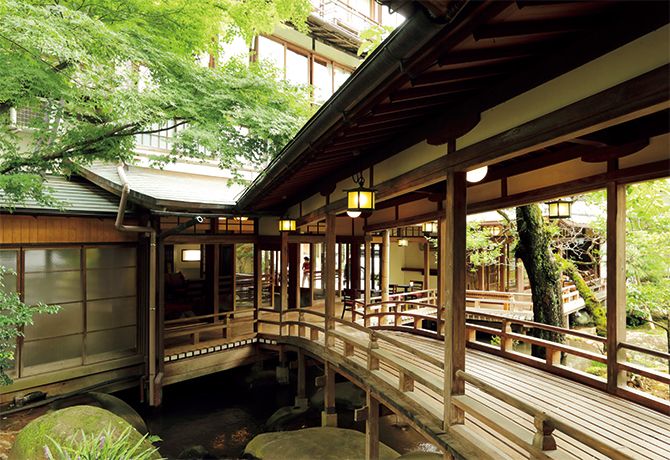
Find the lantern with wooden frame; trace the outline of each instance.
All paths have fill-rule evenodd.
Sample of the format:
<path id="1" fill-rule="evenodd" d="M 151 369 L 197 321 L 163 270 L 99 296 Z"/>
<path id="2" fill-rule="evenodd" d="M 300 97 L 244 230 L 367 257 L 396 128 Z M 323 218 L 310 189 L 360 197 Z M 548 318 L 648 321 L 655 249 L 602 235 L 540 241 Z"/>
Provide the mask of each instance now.
<path id="1" fill-rule="evenodd" d="M 344 190 L 347 192 L 347 216 L 354 218 L 359 217 L 364 212 L 372 212 L 375 208 L 375 189 L 365 187 L 365 180 L 361 172 L 360 172 L 353 176 L 353 181 L 358 184 L 357 188 Z"/>
<path id="2" fill-rule="evenodd" d="M 548 207 L 548 217 L 551 219 L 569 219 L 571 216 L 571 210 L 572 200 L 568 198 L 561 198 L 546 203 Z"/>
<path id="3" fill-rule="evenodd" d="M 422 232 L 424 236 L 424 237 L 428 238 L 432 237 L 436 237 L 438 232 L 438 225 L 436 221 L 430 221 L 422 224 Z"/>
<path id="4" fill-rule="evenodd" d="M 403 238 L 402 238 L 398 240 L 398 246 L 401 247 L 408 247 L 409 242 L 407 239 Z"/>
<path id="5" fill-rule="evenodd" d="M 296 226 L 297 224 L 296 220 L 288 217 L 281 217 L 278 222 L 278 226 L 279 232 L 291 232 L 296 230 Z"/>

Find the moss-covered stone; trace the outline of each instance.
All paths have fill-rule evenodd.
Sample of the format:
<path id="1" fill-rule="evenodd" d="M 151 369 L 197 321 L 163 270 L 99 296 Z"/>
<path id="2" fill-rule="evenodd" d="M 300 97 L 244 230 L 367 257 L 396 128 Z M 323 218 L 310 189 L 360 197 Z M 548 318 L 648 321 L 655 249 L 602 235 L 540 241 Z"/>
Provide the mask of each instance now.
<path id="1" fill-rule="evenodd" d="M 41 460 L 45 458 L 44 451 L 44 446 L 52 446 L 52 442 L 49 437 L 61 444 L 68 444 L 73 435 L 83 432 L 90 435 L 96 435 L 101 433 L 111 426 L 115 434 L 120 436 L 127 428 L 131 427 L 129 440 L 133 445 L 142 439 L 141 434 L 122 418 L 104 409 L 92 406 L 73 406 L 46 414 L 32 421 L 21 430 L 17 436 L 9 456 L 9 460 Z M 145 450 L 152 447 L 151 443 L 145 440 Z M 153 458 L 161 458 L 157 452 Z"/>
<path id="2" fill-rule="evenodd" d="M 264 433 L 255 437 L 246 447 L 245 453 L 261 460 L 311 460 L 315 459 L 328 460 L 360 459 L 365 457 L 365 435 L 357 431 L 339 428 L 319 427 L 287 432 Z M 397 452 L 385 445 L 380 443 L 380 459 L 394 459 L 400 456 Z"/>

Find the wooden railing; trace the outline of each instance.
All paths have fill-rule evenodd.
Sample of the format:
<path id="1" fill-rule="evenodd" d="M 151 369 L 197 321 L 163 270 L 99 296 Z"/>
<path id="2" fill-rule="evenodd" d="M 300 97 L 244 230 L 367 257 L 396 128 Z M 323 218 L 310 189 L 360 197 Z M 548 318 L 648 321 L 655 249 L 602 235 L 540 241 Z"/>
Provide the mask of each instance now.
<path id="1" fill-rule="evenodd" d="M 323 313 L 307 309 L 300 309 L 284 312 L 268 309 L 259 309 L 264 313 L 271 313 L 278 316 L 277 320 L 259 319 L 259 327 L 266 325 L 273 326 L 275 335 L 297 337 L 320 343 L 331 352 L 335 352 L 345 360 L 355 358 L 357 349 L 365 358 L 367 371 L 391 370 L 397 379 L 397 390 L 403 393 L 413 393 L 417 384 L 435 400 L 440 407 L 425 407 L 437 420 L 438 424 L 443 424 L 444 386 L 444 362 L 430 353 L 417 349 L 390 335 L 377 330 L 381 328 L 406 328 L 396 319 L 408 316 L 413 318 L 411 329 L 421 330 L 419 323 L 424 320 L 436 320 L 434 316 L 422 315 L 410 312 L 392 311 L 381 311 L 368 314 L 364 321 L 370 317 L 393 317 L 392 325 L 370 328 L 356 322 L 335 318 L 330 319 L 333 323 L 352 328 L 361 333 L 357 335 L 333 328 L 326 333 L 342 343 L 342 347 L 327 346 L 325 340 L 327 316 Z M 479 420 L 530 453 L 532 458 L 545 459 L 553 458 L 550 452 L 557 449 L 554 431 L 558 431 L 613 459 L 629 460 L 635 458 L 625 447 L 613 445 L 585 432 L 575 425 L 505 392 L 464 371 L 457 371 L 456 377 L 501 401 L 533 417 L 534 431 L 513 424 L 469 395 L 464 394 L 450 397 L 448 401 L 455 408 L 462 411 Z M 398 354 L 397 349 L 412 357 L 407 359 Z M 423 330 L 424 333 L 438 335 L 433 331 Z M 306 321 L 309 316 L 315 321 Z M 419 401 L 414 398 L 406 401 Z"/>
<path id="2" fill-rule="evenodd" d="M 257 321 L 250 310 L 243 312 L 222 312 L 211 314 L 188 317 L 165 321 L 165 338 L 169 339 L 187 336 L 190 336 L 192 345 L 199 345 L 202 341 L 201 334 L 209 332 L 219 332 L 222 334 L 215 339 L 234 339 L 232 332 L 233 326 L 240 327 L 244 325 L 251 326 Z"/>

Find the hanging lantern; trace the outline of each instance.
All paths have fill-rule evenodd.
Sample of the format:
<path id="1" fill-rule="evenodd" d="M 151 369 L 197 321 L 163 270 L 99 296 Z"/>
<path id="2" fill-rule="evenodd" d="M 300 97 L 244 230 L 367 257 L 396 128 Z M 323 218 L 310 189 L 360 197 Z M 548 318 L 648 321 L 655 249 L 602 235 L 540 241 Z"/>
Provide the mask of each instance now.
<path id="1" fill-rule="evenodd" d="M 426 222 L 422 224 L 422 231 L 423 235 L 427 238 L 430 237 L 434 237 L 437 235 L 438 231 L 438 225 L 436 221 L 429 221 L 431 222 Z"/>
<path id="2" fill-rule="evenodd" d="M 296 220 L 288 217 L 281 217 L 278 222 L 278 226 L 279 232 L 291 232 L 296 230 Z"/>
<path id="3" fill-rule="evenodd" d="M 567 219 L 571 217 L 571 210 L 572 200 L 568 198 L 563 198 L 552 201 L 546 203 L 548 207 L 548 215 L 550 219 Z"/>
<path id="4" fill-rule="evenodd" d="M 403 238 L 398 240 L 398 246 L 401 247 L 408 247 L 409 242 L 407 239 Z"/>
<path id="5" fill-rule="evenodd" d="M 487 174 L 488 170 L 488 166 L 484 166 L 479 168 L 472 170 L 466 172 L 466 178 L 467 182 L 474 183 L 478 182 L 484 179 Z"/>
<path id="6" fill-rule="evenodd" d="M 375 189 L 364 187 L 365 180 L 360 172 L 352 178 L 359 185 L 357 188 L 344 190 L 347 192 L 347 215 L 353 218 L 359 217 L 362 212 L 371 211 L 375 210 Z"/>

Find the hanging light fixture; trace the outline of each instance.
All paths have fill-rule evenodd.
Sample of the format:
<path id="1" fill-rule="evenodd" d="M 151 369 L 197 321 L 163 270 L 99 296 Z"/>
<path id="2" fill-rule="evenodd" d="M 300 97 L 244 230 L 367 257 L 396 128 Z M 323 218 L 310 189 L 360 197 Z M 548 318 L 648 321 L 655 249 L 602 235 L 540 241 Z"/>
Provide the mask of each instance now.
<path id="1" fill-rule="evenodd" d="M 429 221 L 431 222 L 426 222 L 422 224 L 422 230 L 423 236 L 427 238 L 436 236 L 438 232 L 438 225 L 436 221 Z"/>
<path id="2" fill-rule="evenodd" d="M 561 198 L 546 203 L 548 207 L 548 217 L 551 219 L 569 219 L 571 216 L 571 210 L 572 200 L 568 198 Z"/>
<path id="3" fill-rule="evenodd" d="M 484 179 L 487 174 L 488 170 L 488 166 L 484 166 L 479 168 L 471 170 L 466 172 L 466 180 L 471 183 L 475 183 L 480 181 Z"/>
<path id="4" fill-rule="evenodd" d="M 296 220 L 288 217 L 281 217 L 278 222 L 278 226 L 279 232 L 288 232 L 295 231 L 296 229 L 296 224 L 297 224 Z"/>
<path id="5" fill-rule="evenodd" d="M 403 238 L 398 240 L 398 246 L 401 247 L 408 247 L 409 242 L 407 239 Z"/>
<path id="6" fill-rule="evenodd" d="M 347 215 L 353 218 L 359 217 L 362 212 L 375 210 L 375 189 L 364 187 L 365 181 L 361 172 L 359 172 L 352 177 L 353 181 L 358 184 L 357 188 L 344 190 L 347 192 Z"/>

